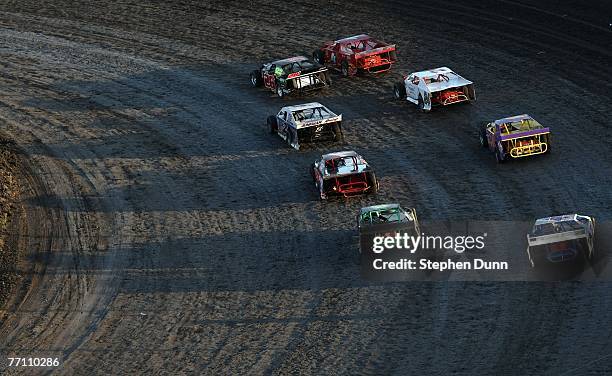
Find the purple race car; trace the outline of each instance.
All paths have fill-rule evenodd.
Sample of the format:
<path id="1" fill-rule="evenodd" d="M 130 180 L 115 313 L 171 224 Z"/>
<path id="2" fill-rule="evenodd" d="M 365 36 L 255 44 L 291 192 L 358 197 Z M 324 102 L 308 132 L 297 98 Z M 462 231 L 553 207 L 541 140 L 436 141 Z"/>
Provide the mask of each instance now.
<path id="1" fill-rule="evenodd" d="M 479 133 L 480 144 L 488 149 L 495 154 L 497 162 L 501 163 L 510 158 L 518 158 L 550 152 L 551 135 L 549 128 L 543 126 L 529 115 L 524 114 L 497 120 L 487 124 L 482 127 Z"/>

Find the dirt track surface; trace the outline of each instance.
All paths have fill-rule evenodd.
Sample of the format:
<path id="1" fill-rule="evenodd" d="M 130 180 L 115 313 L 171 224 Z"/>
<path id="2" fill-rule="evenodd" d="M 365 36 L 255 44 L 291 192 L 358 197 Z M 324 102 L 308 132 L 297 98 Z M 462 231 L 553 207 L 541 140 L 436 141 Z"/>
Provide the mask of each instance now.
<path id="1" fill-rule="evenodd" d="M 10 142 L 0 139 L 0 306 L 3 306 L 6 301 L 12 294 L 14 286 L 18 282 L 20 275 L 18 271 L 18 264 L 20 257 L 18 247 L 12 246 L 13 219 L 20 216 L 19 212 L 20 208 L 16 204 L 19 199 L 20 184 L 17 176 L 19 169 L 18 165 L 20 159 L 16 154 Z"/>
<path id="2" fill-rule="evenodd" d="M 144 5 L 139 1 L 107 1 L 92 8 L 79 1 L 4 1 L 0 1 L 0 116 L 3 135 L 13 139 L 28 157 L 25 174 L 30 185 L 24 199 L 27 213 L 15 242 L 29 254 L 22 271 L 27 278 L 13 303 L 0 312 L 0 353 L 17 356 L 59 356 L 63 361 L 56 374 L 210 373 L 292 373 L 503 374 L 598 375 L 611 373 L 612 296 L 610 283 L 411 283 L 371 285 L 359 278 L 353 218 L 359 207 L 378 202 L 397 202 L 417 208 L 422 219 L 528 220 L 553 213 L 579 211 L 609 222 L 612 204 L 611 112 L 612 36 L 608 26 L 612 13 L 606 1 L 593 2 L 587 10 L 581 2 L 540 1 L 536 7 L 511 1 L 430 2 L 419 4 L 333 1 L 318 7 L 305 2 L 206 2 L 173 1 Z M 347 145 L 364 155 L 382 178 L 379 196 L 319 203 L 306 169 L 316 156 L 338 147 L 323 145 L 296 152 L 266 133 L 265 118 L 286 103 L 295 103 L 315 99 L 344 114 Z M 247 74 L 263 60 L 312 51 L 320 42 L 365 31 L 399 45 L 401 61 L 392 74 L 348 80 L 337 77 L 331 89 L 305 98 L 280 100 L 249 86 Z M 525 112 L 554 129 L 554 154 L 501 166 L 477 145 L 476 126 L 479 122 Z M 423 114 L 407 103 L 393 102 L 390 88 L 399 73 L 446 65 L 476 83 L 477 103 Z"/>

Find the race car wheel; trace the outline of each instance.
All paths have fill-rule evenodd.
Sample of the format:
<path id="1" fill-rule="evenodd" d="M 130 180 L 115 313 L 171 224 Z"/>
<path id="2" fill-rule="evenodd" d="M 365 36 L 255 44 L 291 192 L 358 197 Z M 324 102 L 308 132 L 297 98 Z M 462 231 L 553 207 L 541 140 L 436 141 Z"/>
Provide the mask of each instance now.
<path id="1" fill-rule="evenodd" d="M 595 228 L 596 222 L 595 218 L 592 218 L 592 234 L 590 239 L 591 251 L 589 254 L 589 261 L 593 261 L 595 257 L 594 257 L 595 252 L 594 239 Z"/>
<path id="2" fill-rule="evenodd" d="M 374 183 L 370 192 L 370 193 L 375 194 L 379 191 L 380 184 L 378 179 L 374 176 L 373 175 Z"/>
<path id="3" fill-rule="evenodd" d="M 313 60 L 319 64 L 323 65 L 325 62 L 325 55 L 323 51 L 321 50 L 315 50 L 313 53 Z"/>
<path id="4" fill-rule="evenodd" d="M 588 262 L 592 262 L 594 258 L 594 248 L 591 248 L 588 252 L 586 256 L 586 259 Z"/>
<path id="5" fill-rule="evenodd" d="M 335 137 L 335 141 L 342 143 L 344 143 L 344 137 L 340 126 L 336 124 L 337 125 L 333 125 L 333 129 L 332 127 Z"/>
<path id="6" fill-rule="evenodd" d="M 261 74 L 262 73 L 258 70 L 255 70 L 251 72 L 250 77 L 251 83 L 253 87 L 258 87 L 262 85 L 263 81 Z"/>
<path id="7" fill-rule="evenodd" d="M 418 107 L 420 111 L 425 112 L 424 103 L 423 99 L 421 95 L 419 95 L 418 102 Z"/>
<path id="8" fill-rule="evenodd" d="M 292 146 L 293 140 L 293 135 L 289 128 L 287 128 L 286 132 L 287 136 L 286 140 L 288 145 L 291 147 L 294 147 Z"/>
<path id="9" fill-rule="evenodd" d="M 496 148 L 495 154 L 497 163 L 501 164 L 504 163 L 505 160 L 501 152 L 497 149 Z"/>
<path id="10" fill-rule="evenodd" d="M 267 122 L 269 129 L 270 133 L 273 134 L 278 132 L 278 127 L 277 120 L 276 116 L 275 116 L 272 115 L 267 118 Z"/>
<path id="11" fill-rule="evenodd" d="M 479 132 L 479 138 L 480 144 L 483 148 L 487 148 L 488 146 L 488 142 L 486 132 L 486 128 L 483 127 Z"/>
<path id="12" fill-rule="evenodd" d="M 396 99 L 405 99 L 406 97 L 406 89 L 404 84 L 402 83 L 404 82 L 398 82 L 394 84 L 394 95 Z"/>
<path id="13" fill-rule="evenodd" d="M 350 75 L 350 71 L 349 66 L 347 61 L 343 61 L 341 64 L 341 72 L 344 77 L 348 77 Z"/>
<path id="14" fill-rule="evenodd" d="M 535 260 L 533 259 L 529 253 L 529 251 L 527 252 L 528 254 L 529 261 L 530 263 L 532 268 L 535 268 L 536 266 Z"/>
<path id="15" fill-rule="evenodd" d="M 282 87 L 279 86 L 281 85 L 277 85 L 276 92 L 279 98 L 280 98 L 284 97 L 284 93 L 285 94 L 282 88 Z"/>
<path id="16" fill-rule="evenodd" d="M 389 57 L 392 63 L 393 62 L 397 61 L 397 56 L 396 51 L 390 51 L 389 53 Z"/>
<path id="17" fill-rule="evenodd" d="M 329 71 L 327 71 L 324 73 L 325 77 L 325 81 L 328 87 L 329 86 L 333 83 L 332 82 L 331 77 Z"/>

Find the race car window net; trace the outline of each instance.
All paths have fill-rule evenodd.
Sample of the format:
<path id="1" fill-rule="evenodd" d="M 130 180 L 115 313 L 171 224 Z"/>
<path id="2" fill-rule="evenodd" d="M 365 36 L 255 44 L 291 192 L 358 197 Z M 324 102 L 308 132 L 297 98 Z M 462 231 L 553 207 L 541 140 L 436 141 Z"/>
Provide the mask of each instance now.
<path id="1" fill-rule="evenodd" d="M 299 121 L 310 120 L 319 120 L 327 118 L 333 116 L 326 108 L 320 107 L 315 108 L 311 108 L 302 110 L 294 111 L 293 114 L 294 118 Z"/>
<path id="2" fill-rule="evenodd" d="M 367 39 L 365 40 L 360 40 L 348 43 L 342 46 L 347 52 L 357 52 L 368 51 L 377 48 L 381 43 L 375 40 L 371 39 Z"/>
<path id="3" fill-rule="evenodd" d="M 345 172 L 358 171 L 360 165 L 364 165 L 363 160 L 357 160 L 357 158 L 353 156 L 349 156 L 347 157 L 337 158 L 328 160 L 325 162 L 326 172 L 328 174 L 334 174 L 338 173 L 341 169 Z"/>
<path id="4" fill-rule="evenodd" d="M 457 77 L 456 73 L 450 72 L 449 73 L 443 74 L 439 74 L 435 76 L 429 77 L 425 77 L 423 78 L 426 84 L 431 84 L 441 82 L 447 82 L 451 79 L 453 79 Z"/>

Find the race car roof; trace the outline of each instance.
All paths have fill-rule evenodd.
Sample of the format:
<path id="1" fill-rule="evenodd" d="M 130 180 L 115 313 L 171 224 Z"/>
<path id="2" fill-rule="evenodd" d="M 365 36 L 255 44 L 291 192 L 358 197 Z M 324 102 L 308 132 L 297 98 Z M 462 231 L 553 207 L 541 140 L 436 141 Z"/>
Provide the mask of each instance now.
<path id="1" fill-rule="evenodd" d="M 395 209 L 400 209 L 400 205 L 396 203 L 392 203 L 394 204 L 383 204 L 366 207 L 364 207 L 360 209 L 360 213 L 362 214 L 373 211 L 377 211 Z"/>
<path id="2" fill-rule="evenodd" d="M 432 82 L 426 85 L 430 92 L 434 92 L 439 91 L 446 89 L 455 87 L 459 87 L 467 85 L 472 84 L 472 82 L 464 78 L 453 71 L 447 67 L 442 67 L 434 69 L 412 73 L 416 76 L 422 79 L 429 79 L 438 77 L 440 75 L 446 75 L 449 79 L 448 81 L 444 80 L 439 82 Z"/>
<path id="3" fill-rule="evenodd" d="M 333 43 L 339 43 L 344 44 L 344 43 L 357 41 L 370 39 L 370 37 L 368 35 L 364 34 L 359 34 L 361 35 L 357 35 L 337 40 Z"/>
<path id="4" fill-rule="evenodd" d="M 304 61 L 308 60 L 308 58 L 304 56 L 297 56 L 293 57 L 274 61 L 270 64 L 281 65 L 285 65 L 291 63 Z"/>
<path id="5" fill-rule="evenodd" d="M 531 116 L 526 114 L 521 114 L 523 115 L 518 115 L 501 119 L 495 120 L 495 124 L 498 125 L 510 123 L 514 122 L 518 122 L 524 120 L 534 120 Z"/>
<path id="6" fill-rule="evenodd" d="M 382 205 L 378 205 L 367 207 L 360 209 L 359 220 L 361 226 L 362 221 L 369 222 L 372 224 L 390 224 L 395 223 L 416 222 L 416 215 L 414 209 L 405 210 L 401 208 L 399 204 L 384 204 Z M 379 215 L 373 217 L 370 213 L 378 213 Z"/>
<path id="7" fill-rule="evenodd" d="M 338 158 L 342 158 L 351 156 L 358 157 L 360 156 L 354 151 L 340 151 L 342 152 L 327 153 L 329 154 L 322 155 L 322 160 L 326 161 Z"/>
<path id="8" fill-rule="evenodd" d="M 413 73 L 414 75 L 420 77 L 418 78 L 435 77 L 440 74 L 452 74 L 454 73 L 450 68 L 446 67 L 438 67 L 440 68 L 435 68 L 433 69 L 416 72 Z"/>

